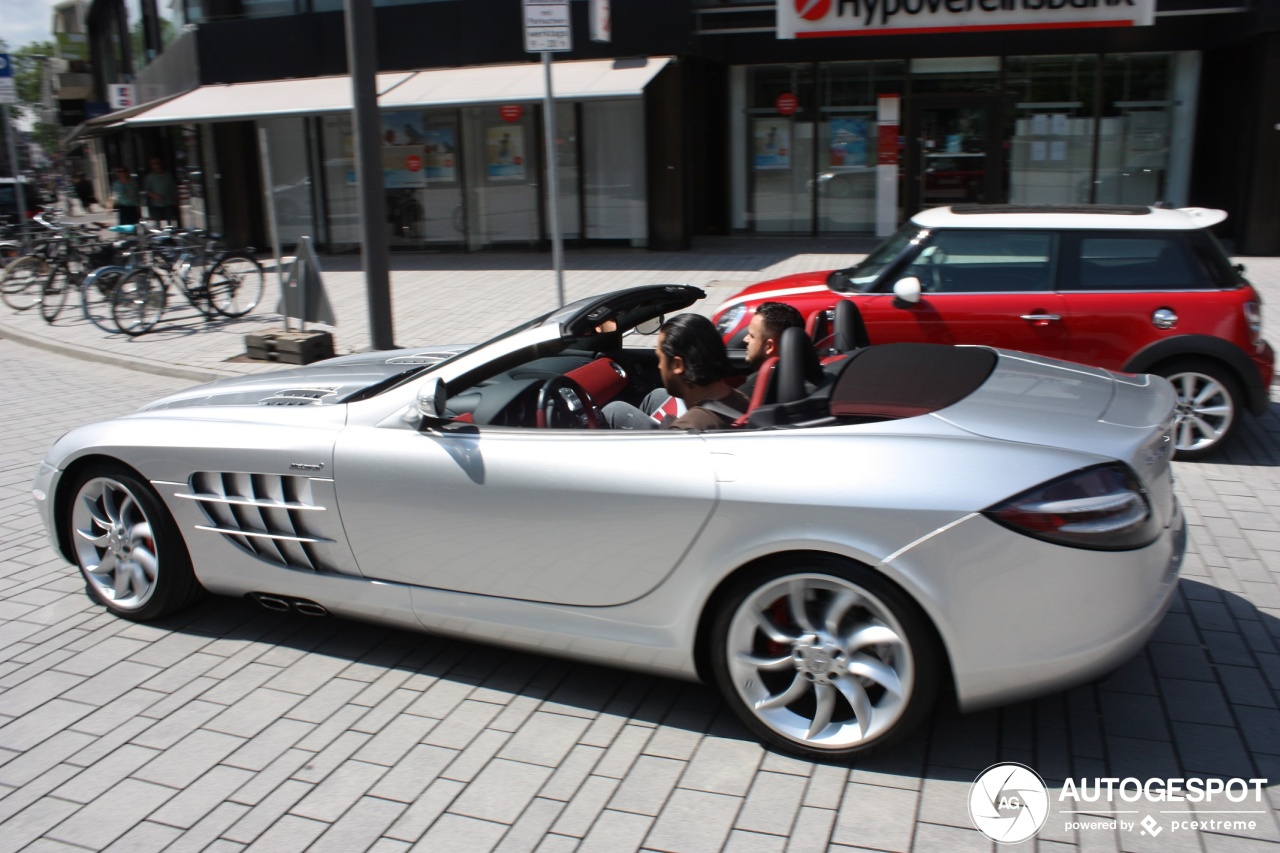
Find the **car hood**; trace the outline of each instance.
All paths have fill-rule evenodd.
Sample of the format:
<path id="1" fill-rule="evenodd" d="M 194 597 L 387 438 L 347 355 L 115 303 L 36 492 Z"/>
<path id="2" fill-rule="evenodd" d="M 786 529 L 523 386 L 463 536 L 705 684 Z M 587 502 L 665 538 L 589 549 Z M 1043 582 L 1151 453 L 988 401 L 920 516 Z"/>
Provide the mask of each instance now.
<path id="1" fill-rule="evenodd" d="M 831 270 L 820 271 L 795 274 L 758 283 L 744 288 L 717 308 L 717 314 L 737 304 L 757 301 L 777 299 L 808 293 L 831 292 L 827 285 L 827 281 L 831 274 Z"/>
<path id="2" fill-rule="evenodd" d="M 337 357 L 306 366 L 220 380 L 181 391 L 148 404 L 139 411 L 148 411 L 207 406 L 275 405 L 281 406 L 324 405 L 337 403 L 356 392 L 404 373 L 438 363 L 469 348 L 469 344 L 449 346 L 402 349 Z"/>

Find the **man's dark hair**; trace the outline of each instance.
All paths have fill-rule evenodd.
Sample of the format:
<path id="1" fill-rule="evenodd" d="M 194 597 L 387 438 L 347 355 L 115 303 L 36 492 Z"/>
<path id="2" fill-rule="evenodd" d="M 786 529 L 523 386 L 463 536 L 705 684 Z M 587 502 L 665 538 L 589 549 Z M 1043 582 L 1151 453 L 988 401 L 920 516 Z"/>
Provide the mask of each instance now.
<path id="1" fill-rule="evenodd" d="M 766 336 L 775 340 L 780 340 L 783 333 L 787 328 L 796 327 L 805 330 L 805 320 L 798 310 L 793 306 L 785 303 L 774 301 L 765 301 L 758 306 L 755 313 L 763 318 Z"/>
<path id="2" fill-rule="evenodd" d="M 684 381 L 693 386 L 707 385 L 730 375 L 732 371 L 724 342 L 714 325 L 707 317 L 692 313 L 684 313 L 667 320 L 659 330 L 662 351 L 668 358 L 679 357 L 683 360 L 685 371 L 683 375 Z"/>

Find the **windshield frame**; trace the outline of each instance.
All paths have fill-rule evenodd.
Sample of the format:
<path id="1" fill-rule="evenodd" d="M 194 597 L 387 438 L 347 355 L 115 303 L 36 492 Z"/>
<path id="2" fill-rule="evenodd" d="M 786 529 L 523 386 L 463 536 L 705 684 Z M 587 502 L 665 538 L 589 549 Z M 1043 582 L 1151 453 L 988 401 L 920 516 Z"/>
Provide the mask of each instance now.
<path id="1" fill-rule="evenodd" d="M 932 231 L 909 220 L 892 235 L 883 241 L 865 258 L 853 266 L 833 271 L 828 278 L 827 286 L 834 291 L 845 293 L 871 293 L 888 272 L 901 266 L 901 262 L 913 256 Z"/>

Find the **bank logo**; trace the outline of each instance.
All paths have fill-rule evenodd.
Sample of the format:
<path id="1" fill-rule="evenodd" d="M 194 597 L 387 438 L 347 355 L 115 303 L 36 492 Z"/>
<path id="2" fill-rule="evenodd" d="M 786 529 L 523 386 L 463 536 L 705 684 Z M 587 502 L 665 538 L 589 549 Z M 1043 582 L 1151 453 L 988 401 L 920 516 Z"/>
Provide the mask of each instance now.
<path id="1" fill-rule="evenodd" d="M 1140 822 L 1144 829 L 1140 834 L 1144 836 L 1150 834 L 1153 838 L 1162 832 L 1163 828 L 1158 826 L 1157 821 L 1150 815 L 1148 815 Z"/>
<path id="2" fill-rule="evenodd" d="M 832 4 L 832 0 L 793 0 L 796 13 L 803 19 L 809 21 L 816 21 L 826 16 L 830 10 Z"/>
<path id="3" fill-rule="evenodd" d="M 991 766 L 976 778 L 972 786 L 969 799 L 970 817 L 977 829 L 997 843 L 1016 843 L 1029 839 L 1038 833 L 1047 819 L 1049 808 L 1049 798 L 1046 785 L 1037 773 L 1024 765 L 1013 763 L 1004 763 Z"/>

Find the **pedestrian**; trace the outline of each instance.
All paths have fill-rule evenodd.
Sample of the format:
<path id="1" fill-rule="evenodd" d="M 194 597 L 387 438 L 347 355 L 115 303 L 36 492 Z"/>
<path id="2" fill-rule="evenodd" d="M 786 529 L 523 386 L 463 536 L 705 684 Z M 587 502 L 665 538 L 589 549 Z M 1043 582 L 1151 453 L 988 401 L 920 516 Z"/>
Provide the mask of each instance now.
<path id="1" fill-rule="evenodd" d="M 115 171 L 116 178 L 111 182 L 111 190 L 113 205 L 117 213 L 119 225 L 132 225 L 140 222 L 141 214 L 139 191 L 138 186 L 127 169 L 123 167 L 117 167 Z"/>
<path id="2" fill-rule="evenodd" d="M 84 214 L 92 213 L 92 207 L 98 203 L 92 182 L 90 182 L 84 172 L 78 172 L 75 176 L 72 186 L 75 195 L 79 201 Z"/>
<path id="3" fill-rule="evenodd" d="M 176 206 L 176 189 L 173 177 L 165 168 L 159 157 L 151 157 L 150 162 L 150 170 L 143 180 L 143 189 L 145 193 L 149 219 L 158 222 L 172 222 L 176 224 L 177 217 Z"/>

